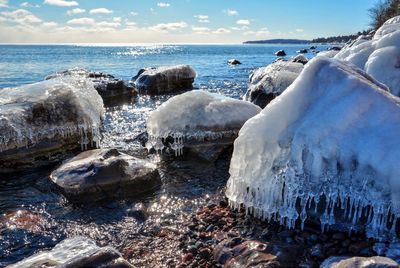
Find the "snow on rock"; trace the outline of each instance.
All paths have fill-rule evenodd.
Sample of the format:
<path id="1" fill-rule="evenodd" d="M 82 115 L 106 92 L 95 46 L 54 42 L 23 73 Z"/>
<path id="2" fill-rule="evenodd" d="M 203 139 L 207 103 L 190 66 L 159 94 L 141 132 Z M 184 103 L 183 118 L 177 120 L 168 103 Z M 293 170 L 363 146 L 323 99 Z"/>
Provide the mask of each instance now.
<path id="1" fill-rule="evenodd" d="M 115 149 L 97 149 L 84 152 L 66 161 L 58 168 L 51 173 L 50 179 L 60 187 L 67 197 L 75 201 L 82 202 L 92 202 L 108 198 L 115 198 L 135 197 L 152 191 L 160 185 L 161 181 L 155 164 L 149 162 L 120 152 Z"/>
<path id="2" fill-rule="evenodd" d="M 75 237 L 66 239 L 58 244 L 50 251 L 44 252 L 40 252 L 30 257 L 15 264 L 8 266 L 10 268 L 33 268 L 40 267 L 47 268 L 54 267 L 112 267 L 131 268 L 133 266 L 127 262 L 117 250 L 111 247 L 98 247 L 94 241 L 84 237 L 77 236 Z"/>
<path id="3" fill-rule="evenodd" d="M 308 63 L 300 76 L 281 96 L 276 99 L 259 114 L 245 123 L 235 142 L 226 194 L 233 206 L 243 205 L 256 216 L 266 219 L 276 218 L 289 227 L 294 227 L 296 219 L 300 219 L 303 225 L 309 214 L 310 207 L 316 209 L 316 203 L 325 208 L 318 214 L 322 228 L 341 223 L 341 219 L 335 217 L 333 208 L 339 209 L 350 224 L 344 227 L 351 229 L 363 219 L 367 221 L 365 225 L 369 236 L 377 237 L 388 232 L 387 227 L 394 226 L 393 221 L 400 216 L 400 171 L 398 167 L 400 152 L 398 137 L 400 130 L 400 100 L 387 92 L 387 87 L 376 81 L 359 69 L 336 60 L 323 57 L 316 57 Z M 300 206 L 296 206 L 296 200 L 300 201 Z"/>
<path id="4" fill-rule="evenodd" d="M 107 100 L 124 97 L 130 97 L 137 93 L 132 86 L 122 80 L 118 79 L 111 75 L 100 72 L 91 72 L 84 69 L 78 68 L 73 68 L 64 71 L 55 73 L 50 75 L 45 78 L 47 80 L 57 78 L 70 77 L 74 77 L 78 79 L 82 79 L 83 78 L 91 80 L 93 83 L 94 87 L 102 97 L 105 100 Z"/>
<path id="5" fill-rule="evenodd" d="M 162 151 L 165 146 L 163 141 L 170 137 L 174 138 L 171 147 L 177 155 L 182 154 L 185 140 L 193 140 L 204 141 L 204 139 L 211 140 L 216 140 L 221 139 L 227 136 L 234 139 L 242 125 L 250 118 L 259 113 L 261 109 L 255 105 L 247 102 L 230 98 L 217 94 L 201 90 L 195 90 L 174 97 L 165 102 L 156 110 L 151 113 L 147 125 L 147 130 L 150 137 L 146 147 L 155 149 L 157 151 Z"/>
<path id="6" fill-rule="evenodd" d="M 291 62 L 300 63 L 304 65 L 310 61 L 302 54 L 298 54 L 300 55 L 295 56 L 290 60 Z"/>
<path id="7" fill-rule="evenodd" d="M 362 36 L 341 50 L 334 58 L 342 60 L 352 63 L 365 71 L 379 81 L 389 86 L 392 93 L 398 96 L 400 95 L 400 67 L 400 15 L 389 20 L 377 30 L 371 41 L 367 36 Z"/>
<path id="8" fill-rule="evenodd" d="M 332 58 L 336 56 L 339 52 L 340 51 L 334 50 L 325 50 L 327 51 L 322 51 L 317 54 L 317 56 L 324 56 L 330 58 Z"/>
<path id="9" fill-rule="evenodd" d="M 43 153 L 52 150 L 61 150 L 63 141 L 67 140 L 74 142 L 73 146 L 79 145 L 80 140 L 82 150 L 87 148 L 91 144 L 95 146 L 100 146 L 100 128 L 104 111 L 103 102 L 90 81 L 65 78 L 58 78 L 14 88 L 7 88 L 0 90 L 0 152 L 0 164 L 8 158 L 23 153 Z M 57 143 L 57 145 L 51 143 L 50 141 Z M 23 161 L 25 159 L 15 159 Z"/>
<path id="10" fill-rule="evenodd" d="M 188 65 L 179 65 L 175 66 L 169 66 L 153 68 L 147 68 L 140 70 L 136 76 L 132 78 L 134 82 L 135 87 L 142 93 L 153 94 L 166 94 L 175 92 L 175 91 L 192 89 L 192 85 L 196 77 L 196 73 L 193 68 Z"/>
<path id="11" fill-rule="evenodd" d="M 290 61 L 282 61 L 284 60 L 277 61 L 265 67 L 257 69 L 251 74 L 250 79 L 250 85 L 244 97 L 243 96 L 244 100 L 249 101 L 263 108 L 268 105 L 268 103 L 276 97 L 280 95 L 286 88 L 290 86 L 304 68 L 304 64 L 297 62 L 293 62 L 297 57 Z"/>

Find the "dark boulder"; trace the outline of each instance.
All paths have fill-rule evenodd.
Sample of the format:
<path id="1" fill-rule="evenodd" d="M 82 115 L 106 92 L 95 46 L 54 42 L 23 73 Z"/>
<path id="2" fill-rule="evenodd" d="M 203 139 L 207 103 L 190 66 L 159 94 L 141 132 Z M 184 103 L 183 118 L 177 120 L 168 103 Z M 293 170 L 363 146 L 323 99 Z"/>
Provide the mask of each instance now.
<path id="1" fill-rule="evenodd" d="M 228 64 L 233 65 L 238 65 L 242 64 L 239 60 L 235 59 L 230 59 L 229 61 L 228 59 Z"/>
<path id="2" fill-rule="evenodd" d="M 165 67 L 149 68 L 141 69 L 136 76 L 132 78 L 133 83 L 140 93 L 152 94 L 153 95 L 174 93 L 178 91 L 187 90 L 191 90 L 193 87 L 193 83 L 196 77 L 196 73 L 193 68 L 188 65 L 178 65 L 176 66 L 169 66 Z"/>
<path id="3" fill-rule="evenodd" d="M 51 180 L 59 186 L 62 191 L 70 200 L 78 202 L 90 202 L 112 198 L 120 198 L 137 197 L 147 193 L 151 192 L 160 186 L 161 182 L 156 165 L 144 160 L 136 158 L 120 152 L 115 149 L 98 149 L 84 152 L 62 164 L 59 168 L 52 172 L 50 176 Z"/>
<path id="4" fill-rule="evenodd" d="M 308 50 L 307 49 L 301 49 L 296 52 L 300 54 L 304 54 L 308 53 Z"/>
<path id="5" fill-rule="evenodd" d="M 284 50 L 280 50 L 276 52 L 275 55 L 279 57 L 283 57 L 287 55 L 285 51 Z"/>

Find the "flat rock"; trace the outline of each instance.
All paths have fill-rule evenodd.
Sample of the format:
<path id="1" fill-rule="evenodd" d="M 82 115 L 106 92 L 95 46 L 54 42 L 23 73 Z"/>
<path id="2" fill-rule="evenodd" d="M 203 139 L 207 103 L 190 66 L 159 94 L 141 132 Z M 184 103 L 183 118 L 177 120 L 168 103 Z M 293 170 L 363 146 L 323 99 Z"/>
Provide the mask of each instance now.
<path id="1" fill-rule="evenodd" d="M 111 268 L 132 268 L 133 266 L 126 261 L 117 250 L 111 247 L 98 247 L 95 242 L 87 238 L 78 236 L 78 237 L 69 238 L 56 245 L 51 251 L 44 252 L 40 252 L 30 257 L 15 264 L 8 266 L 10 268 L 35 268 L 39 267 L 44 268 L 56 267 L 71 268 L 96 267 Z"/>
<path id="2" fill-rule="evenodd" d="M 187 90 L 191 90 L 193 87 L 193 82 L 196 77 L 196 73 L 192 67 L 188 65 L 179 65 L 175 66 L 155 67 L 149 68 L 141 69 L 136 76 L 131 79 L 134 83 L 135 87 L 139 90 L 140 93 L 153 94 L 155 95 L 160 94 L 166 94 L 173 93 L 178 91 Z"/>
<path id="3" fill-rule="evenodd" d="M 136 158 L 120 152 L 115 149 L 97 149 L 84 152 L 62 164 L 59 168 L 53 171 L 50 176 L 51 180 L 58 185 L 66 196 L 73 201 L 83 202 L 94 201 L 117 197 L 117 198 L 136 197 L 152 191 L 160 186 L 161 182 L 156 165 L 144 160 Z"/>

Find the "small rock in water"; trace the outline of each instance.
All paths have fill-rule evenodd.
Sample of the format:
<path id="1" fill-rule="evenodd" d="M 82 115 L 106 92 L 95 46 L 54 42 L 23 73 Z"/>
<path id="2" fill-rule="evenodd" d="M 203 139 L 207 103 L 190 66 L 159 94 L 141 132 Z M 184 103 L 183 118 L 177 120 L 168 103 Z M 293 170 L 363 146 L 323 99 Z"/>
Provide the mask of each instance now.
<path id="1" fill-rule="evenodd" d="M 279 57 L 283 57 L 287 55 L 285 51 L 284 50 L 280 50 L 276 52 L 275 55 Z"/>
<path id="2" fill-rule="evenodd" d="M 239 60 L 235 59 L 230 59 L 229 61 L 228 59 L 228 64 L 233 65 L 238 65 L 242 64 Z"/>

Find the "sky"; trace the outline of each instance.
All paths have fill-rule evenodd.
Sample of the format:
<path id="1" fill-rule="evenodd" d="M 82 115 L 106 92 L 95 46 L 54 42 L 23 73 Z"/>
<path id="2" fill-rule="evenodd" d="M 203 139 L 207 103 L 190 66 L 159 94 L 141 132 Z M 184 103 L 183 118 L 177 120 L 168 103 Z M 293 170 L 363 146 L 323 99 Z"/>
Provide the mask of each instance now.
<path id="1" fill-rule="evenodd" d="M 368 28 L 369 20 L 367 11 L 377 0 L 215 0 L 0 0 L 0 43 L 240 43 L 247 40 L 285 38 L 308 39 L 338 35 L 352 34 Z"/>

